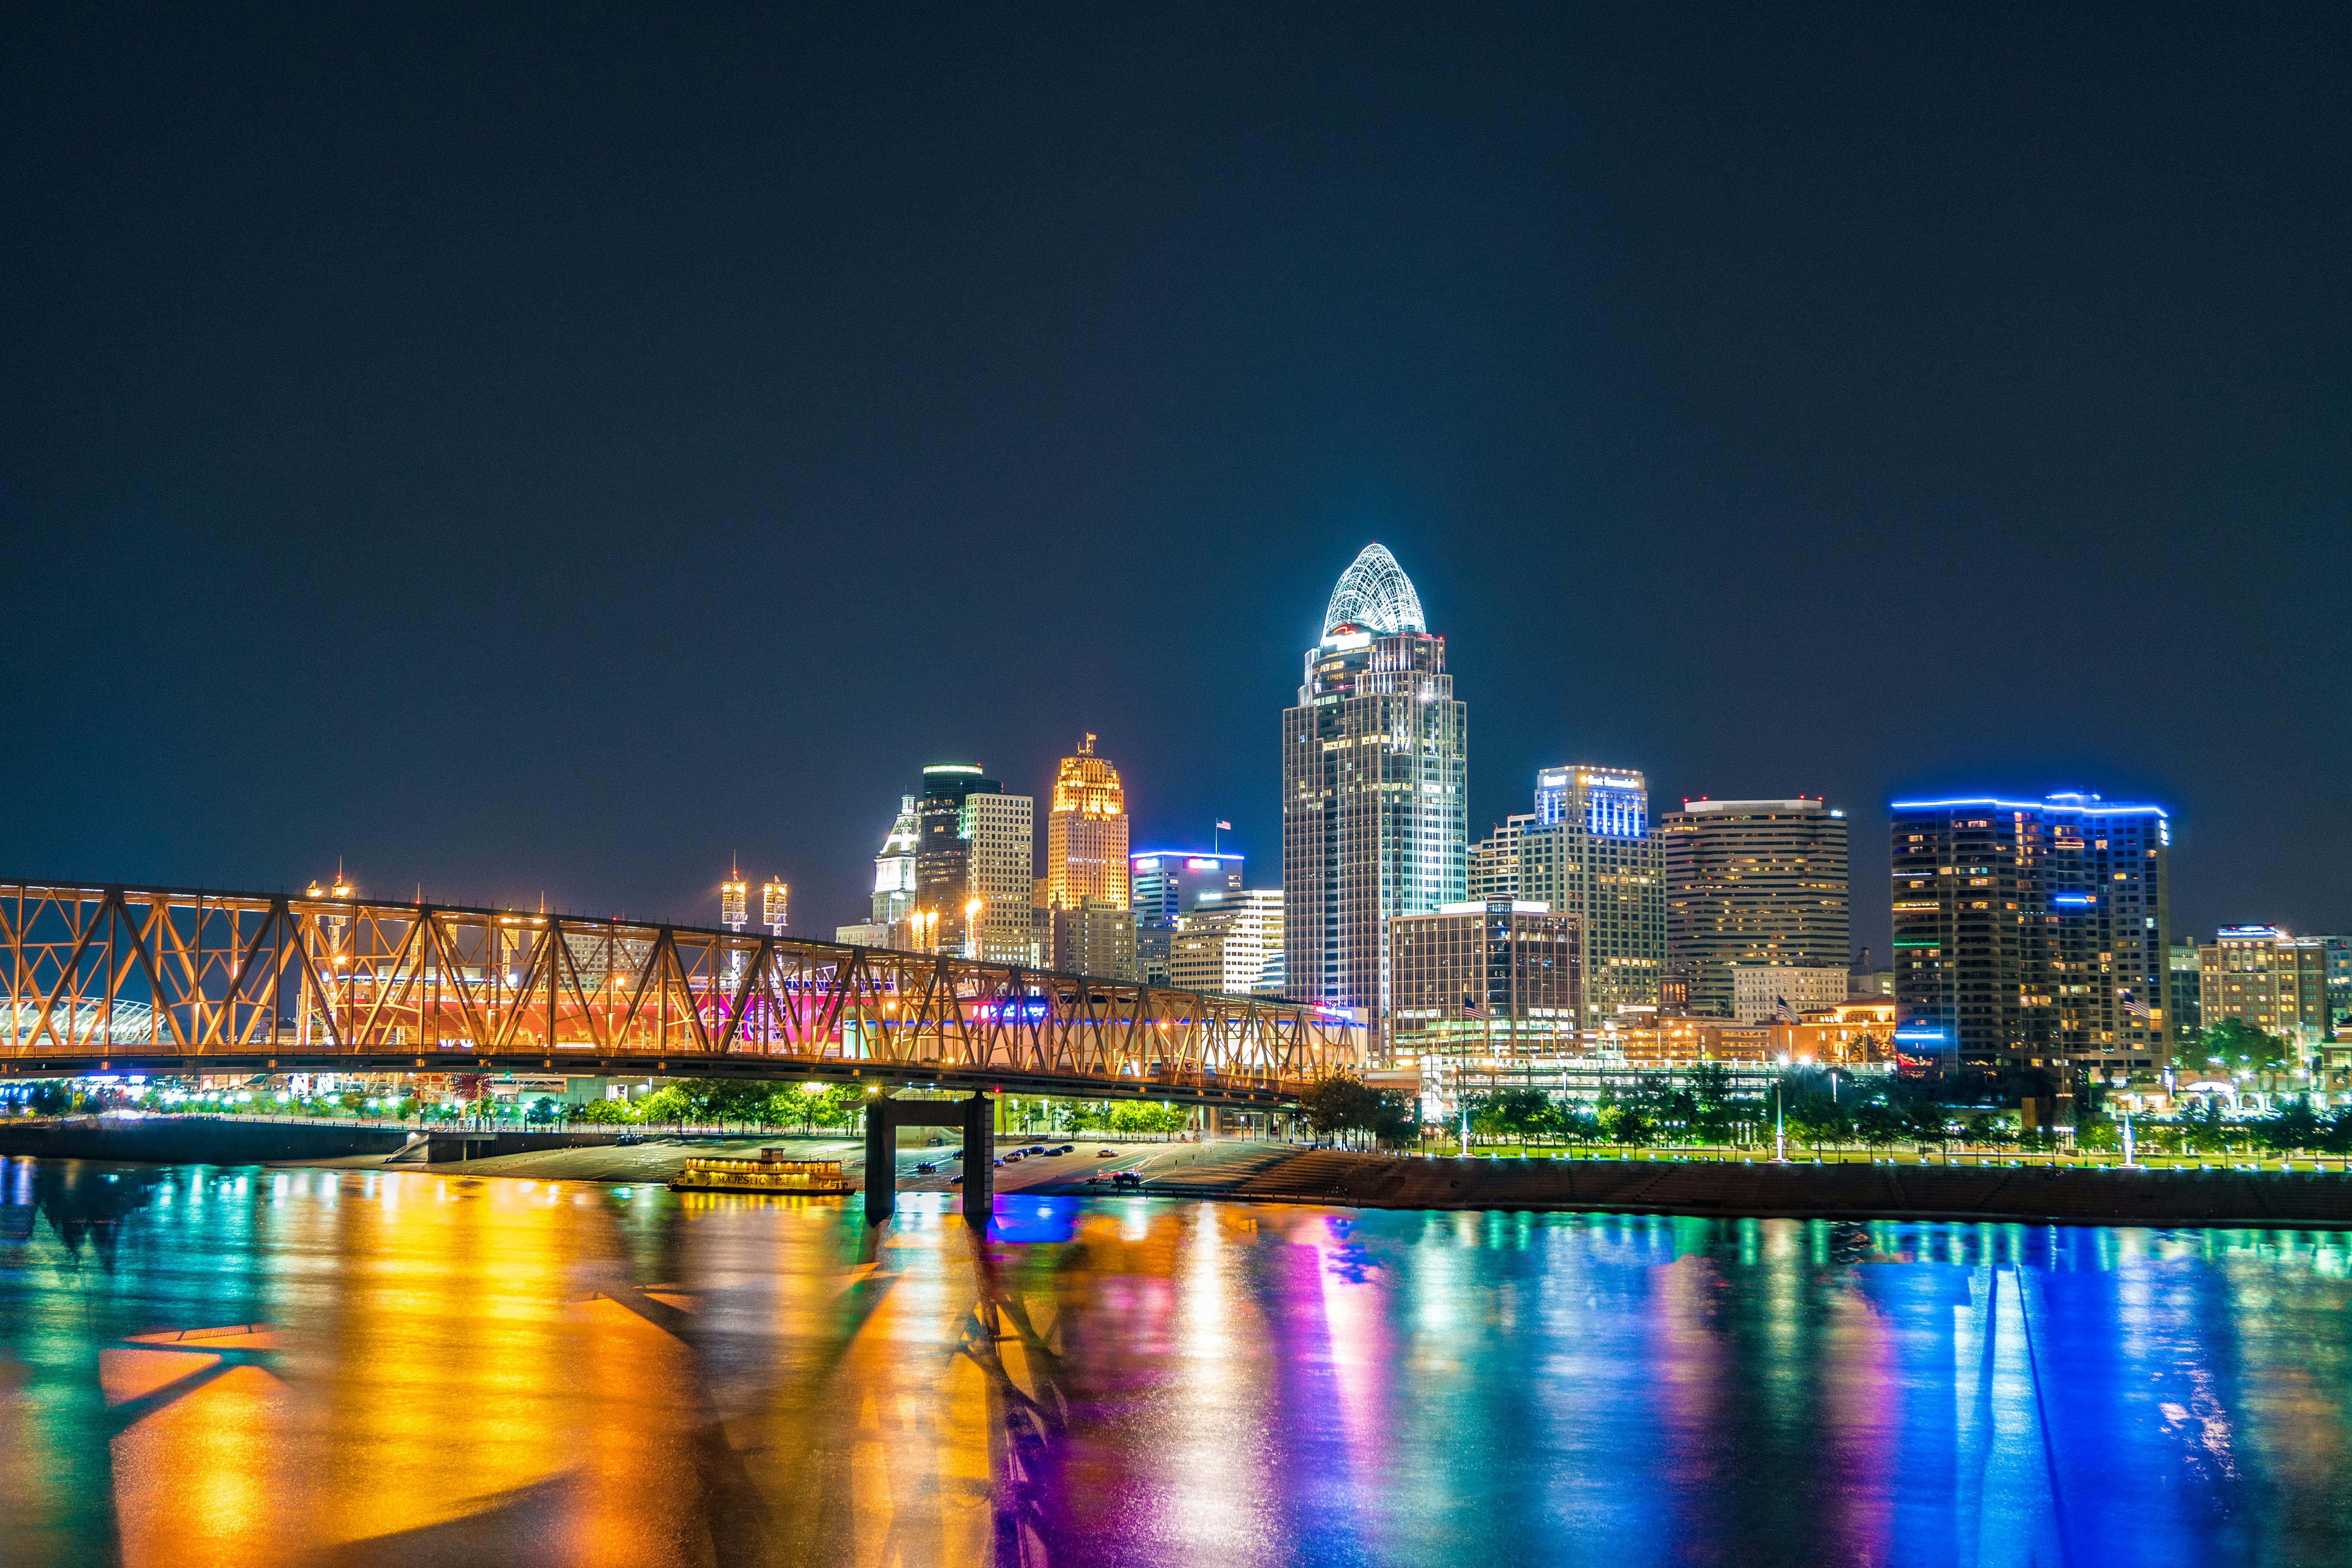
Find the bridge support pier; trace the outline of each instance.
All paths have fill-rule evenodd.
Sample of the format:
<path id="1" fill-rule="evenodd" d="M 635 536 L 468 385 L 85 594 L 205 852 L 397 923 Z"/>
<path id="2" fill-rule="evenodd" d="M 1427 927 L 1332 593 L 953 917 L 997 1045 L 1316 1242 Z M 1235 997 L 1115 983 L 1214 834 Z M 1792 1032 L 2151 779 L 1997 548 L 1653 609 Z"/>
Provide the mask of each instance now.
<path id="1" fill-rule="evenodd" d="M 992 1216 L 993 1105 L 988 1095 L 977 1094 L 961 1100 L 899 1100 L 885 1094 L 868 1101 L 866 1112 L 866 1216 L 872 1225 L 886 1222 L 895 1214 L 897 1131 L 900 1126 L 938 1126 L 960 1128 L 963 1137 L 963 1212 L 967 1225 L 984 1229 Z"/>

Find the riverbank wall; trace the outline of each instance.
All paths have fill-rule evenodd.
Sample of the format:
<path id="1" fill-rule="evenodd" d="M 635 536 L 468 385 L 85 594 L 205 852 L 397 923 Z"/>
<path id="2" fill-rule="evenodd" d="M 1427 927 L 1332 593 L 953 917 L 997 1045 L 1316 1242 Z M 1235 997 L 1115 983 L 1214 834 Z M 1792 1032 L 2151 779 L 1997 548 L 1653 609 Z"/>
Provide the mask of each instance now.
<path id="1" fill-rule="evenodd" d="M 196 1115 L 153 1115 L 136 1118 L 78 1117 L 0 1121 L 0 1154 L 164 1163 L 244 1164 L 394 1154 L 409 1142 L 415 1131 L 394 1124 L 378 1126 Z M 427 1159 L 436 1162 L 483 1158 L 540 1150 L 604 1145 L 617 1141 L 612 1132 L 465 1131 L 435 1130 L 429 1135 Z"/>
<path id="2" fill-rule="evenodd" d="M 2333 1173 L 2000 1167 L 1422 1158 L 1317 1151 L 1301 1154 L 1234 1184 L 1223 1195 L 1238 1199 L 1386 1208 L 1518 1210 L 1732 1216 L 2352 1229 L 2352 1177 Z"/>

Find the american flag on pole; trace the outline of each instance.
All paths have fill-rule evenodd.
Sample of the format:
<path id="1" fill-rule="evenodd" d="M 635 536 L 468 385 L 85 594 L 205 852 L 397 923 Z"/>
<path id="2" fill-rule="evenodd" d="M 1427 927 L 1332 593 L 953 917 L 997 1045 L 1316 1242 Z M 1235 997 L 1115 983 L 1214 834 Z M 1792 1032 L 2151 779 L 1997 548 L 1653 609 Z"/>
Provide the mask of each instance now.
<path id="1" fill-rule="evenodd" d="M 2117 988 L 2124 1012 L 2142 1019 L 2148 1019 L 2151 1016 L 2151 1005 L 2137 999 L 2131 988 Z"/>
<path id="2" fill-rule="evenodd" d="M 1776 1000 L 1775 1021 L 1794 1025 L 1798 1020 L 1794 1011 L 1788 1000 L 1784 997 L 1780 997 Z"/>
<path id="3" fill-rule="evenodd" d="M 1220 820 L 1215 823 L 1216 829 L 1226 831 L 1233 830 L 1233 824 L 1229 821 Z"/>

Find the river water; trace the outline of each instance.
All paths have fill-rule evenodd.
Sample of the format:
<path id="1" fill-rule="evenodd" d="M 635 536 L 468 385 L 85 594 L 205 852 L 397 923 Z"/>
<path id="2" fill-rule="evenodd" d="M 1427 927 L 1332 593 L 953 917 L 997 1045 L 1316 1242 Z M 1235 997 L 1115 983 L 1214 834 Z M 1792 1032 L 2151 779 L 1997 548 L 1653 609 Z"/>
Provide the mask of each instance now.
<path id="1" fill-rule="evenodd" d="M 840 1202 L 673 1194 L 663 1189 L 356 1171 L 123 1167 L 7 1160 L 0 1178 L 0 1563 L 51 1564 L 1430 1564 L 1723 1563 L 2180 1564 L 2352 1562 L 2352 1266 L 2342 1237 L 2326 1235 L 1361 1211 L 1150 1199 L 1003 1197 L 994 1239 L 977 1247 L 945 1197 L 922 1194 L 880 1231 Z"/>

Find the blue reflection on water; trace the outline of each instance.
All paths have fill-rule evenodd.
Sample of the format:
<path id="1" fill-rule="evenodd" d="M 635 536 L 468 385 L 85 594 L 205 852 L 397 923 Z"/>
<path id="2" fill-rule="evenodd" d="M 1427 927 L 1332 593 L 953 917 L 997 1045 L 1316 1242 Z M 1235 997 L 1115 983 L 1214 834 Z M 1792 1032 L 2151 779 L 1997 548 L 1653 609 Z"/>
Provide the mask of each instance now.
<path id="1" fill-rule="evenodd" d="M 993 1235 L 1002 1242 L 1023 1245 L 1066 1243 L 1072 1238 L 1077 1218 L 1087 1200 L 1074 1197 L 1038 1197 L 1017 1194 L 1001 1195 L 995 1200 Z"/>

